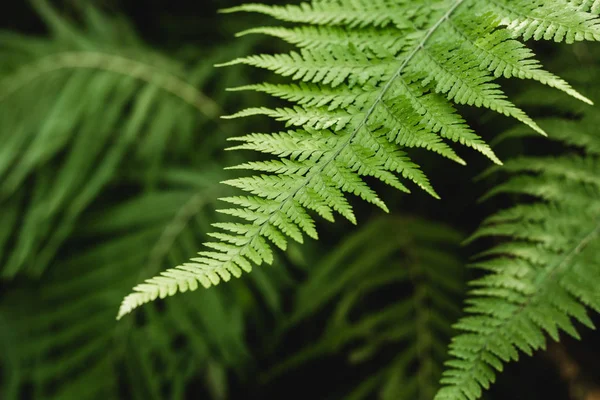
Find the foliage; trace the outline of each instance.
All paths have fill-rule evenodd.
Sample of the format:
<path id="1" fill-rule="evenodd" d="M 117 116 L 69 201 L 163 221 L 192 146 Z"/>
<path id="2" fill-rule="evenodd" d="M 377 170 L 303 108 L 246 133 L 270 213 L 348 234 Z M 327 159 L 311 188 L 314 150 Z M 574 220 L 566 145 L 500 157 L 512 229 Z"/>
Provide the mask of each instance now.
<path id="1" fill-rule="evenodd" d="M 548 130 L 557 133 L 556 139 L 566 143 L 564 155 L 538 157 L 520 157 L 512 159 L 503 166 L 502 171 L 511 174 L 509 179 L 494 186 L 483 199 L 488 199 L 505 194 L 517 196 L 517 204 L 497 212 L 485 220 L 480 228 L 471 236 L 470 241 L 491 237 L 505 239 L 478 255 L 473 266 L 488 273 L 484 276 L 471 282 L 472 287 L 465 310 L 468 314 L 455 325 L 463 333 L 454 338 L 450 347 L 451 361 L 442 381 L 446 386 L 435 399 L 473 399 L 481 397 L 481 388 L 487 388 L 495 379 L 495 370 L 501 371 L 505 362 L 517 360 L 520 352 L 530 354 L 546 345 L 546 334 L 556 341 L 560 339 L 559 332 L 563 331 L 576 338 L 580 337 L 573 320 L 589 328 L 595 328 L 585 308 L 600 312 L 600 301 L 597 282 L 600 275 L 600 265 L 596 256 L 600 245 L 600 179 L 600 137 L 597 130 L 598 118 L 597 113 L 589 113 L 579 121 L 550 118 L 541 121 Z M 515 130 L 506 135 L 510 137 L 527 136 L 528 132 Z M 488 174 L 501 172 L 494 168 Z"/>
<path id="2" fill-rule="evenodd" d="M 48 25 L 53 38 L 39 39 L 6 32 L 1 36 L 3 72 L 0 82 L 0 99 L 3 108 L 0 129 L 2 143 L 0 171 L 1 182 L 0 199 L 4 212 L 0 242 L 3 277 L 10 278 L 21 272 L 34 276 L 40 276 L 65 240 L 72 232 L 83 210 L 90 205 L 129 159 L 128 168 L 144 166 L 146 182 L 151 186 L 165 159 L 192 143 L 194 128 L 208 117 L 213 119 L 218 112 L 217 106 L 194 87 L 202 77 L 189 71 L 191 81 L 187 82 L 178 77 L 184 70 L 182 64 L 147 49 L 123 21 L 108 19 L 92 7 L 84 7 L 87 33 L 61 18 L 43 1 L 35 1 L 36 8 Z"/>
<path id="3" fill-rule="evenodd" d="M 586 43 L 600 39 L 599 1 L 590 0 L 319 0 L 293 5 L 233 4 L 225 0 L 196 6 L 202 15 L 169 19 L 170 4 L 161 4 L 161 31 L 147 34 L 153 3 L 137 10 L 118 0 L 101 2 L 30 0 L 31 8 L 47 27 L 37 35 L 0 30 L 0 367 L 0 399 L 167 398 L 300 398 L 476 400 L 489 388 L 489 398 L 507 398 L 497 391 L 508 385 L 511 397 L 526 390 L 510 372 L 492 388 L 498 373 L 523 353 L 530 355 L 567 334 L 575 339 L 597 323 L 600 231 L 600 118 L 590 99 L 600 100 L 597 44 Z M 565 386 L 552 376 L 528 398 L 559 398 L 555 387 Z M 263 263 L 275 265 L 254 270 L 247 278 L 206 290 L 194 290 L 230 280 Z M 475 206 L 481 186 L 468 183 L 469 171 L 490 189 Z M 529 364 L 515 364 L 526 383 L 535 379 Z M 239 108 L 230 122 L 217 119 L 222 114 Z M 479 224 L 462 251 L 456 245 Z M 208 235 L 214 240 L 190 262 Z M 235 142 L 231 149 L 252 151 L 222 152 L 227 140 Z M 428 193 L 405 196 L 415 185 Z M 465 269 L 464 252 L 477 254 Z M 241 31 L 233 44 L 227 41 L 233 30 Z M 380 209 L 350 199 L 351 193 Z M 231 205 L 217 213 L 219 199 Z M 463 152 L 456 143 L 476 150 Z"/>
<path id="4" fill-rule="evenodd" d="M 280 301 L 278 292 L 283 276 L 258 274 L 254 282 L 212 292 L 201 292 L 146 309 L 140 317 L 116 327 L 113 316 L 123 293 L 137 281 L 187 257 L 200 242 L 217 197 L 224 191 L 217 184 L 223 175 L 222 168 L 210 160 L 223 139 L 207 138 L 192 159 L 185 151 L 199 143 L 196 133 L 199 128 L 223 132 L 214 119 L 220 108 L 195 87 L 211 79 L 203 62 L 190 68 L 181 60 L 146 47 L 126 21 L 87 5 L 76 11 L 82 25 L 69 22 L 43 1 L 34 1 L 35 8 L 49 26 L 52 37 L 44 39 L 2 32 L 2 71 L 0 91 L 2 150 L 2 235 L 2 277 L 15 283 L 0 291 L 0 342 L 3 349 L 1 399 L 41 398 L 46 399 L 118 398 L 125 390 L 127 398 L 185 398 L 189 383 L 200 378 L 213 399 L 225 398 L 228 391 L 228 370 L 241 374 L 252 359 L 245 340 L 247 319 L 262 305 L 266 315 L 279 313 Z M 254 297 L 251 291 L 258 291 L 263 297 Z"/>
<path id="5" fill-rule="evenodd" d="M 347 353 L 349 363 L 362 364 L 374 359 L 377 368 L 349 393 L 344 395 L 345 399 L 371 398 L 374 394 L 383 399 L 431 399 L 438 386 L 442 362 L 446 356 L 446 343 L 451 334 L 451 324 L 460 313 L 456 300 L 463 293 L 462 261 L 456 257 L 455 251 L 462 235 L 448 227 L 417 219 L 385 217 L 372 222 L 352 235 L 332 251 L 318 264 L 308 280 L 299 286 L 295 301 L 296 305 L 288 320 L 282 323 L 284 333 L 292 330 L 302 321 L 334 302 L 333 310 L 328 311 L 331 315 L 320 338 L 275 368 L 269 374 L 271 378 L 324 354 Z M 371 298 L 378 299 L 373 307 L 367 307 L 364 300 Z M 386 356 L 390 348 L 394 349 L 392 357 Z M 382 299 L 382 293 L 389 293 L 389 299 Z M 411 320 L 410 324 L 398 323 Z"/>
<path id="6" fill-rule="evenodd" d="M 398 177 L 409 180 L 433 196 L 438 197 L 428 179 L 406 150 L 415 147 L 423 148 L 460 163 L 465 163 L 444 139 L 474 148 L 500 165 L 500 160 L 455 110 L 452 103 L 486 108 L 514 118 L 541 133 L 546 134 L 530 117 L 508 100 L 495 80 L 500 76 L 533 79 L 590 102 L 561 79 L 542 69 L 532 52 L 514 38 L 573 42 L 600 39 L 600 22 L 593 14 L 580 11 L 568 2 L 516 1 L 511 4 L 494 1 L 449 0 L 431 3 L 423 1 L 369 2 L 322 1 L 296 6 L 270 6 L 250 4 L 226 10 L 264 13 L 281 20 L 304 24 L 298 28 L 259 28 L 251 31 L 283 37 L 300 47 L 300 53 L 248 56 L 223 65 L 246 64 L 274 71 L 300 83 L 274 85 L 264 84 L 244 88 L 268 92 L 297 104 L 290 108 L 249 108 L 232 116 L 268 115 L 298 129 L 270 134 L 252 134 L 234 139 L 243 143 L 233 148 L 259 151 L 279 157 L 273 160 L 244 163 L 234 168 L 254 171 L 261 174 L 225 181 L 249 194 L 222 199 L 235 206 L 220 211 L 242 219 L 243 223 L 216 224 L 222 232 L 210 234 L 218 241 L 206 243 L 207 249 L 191 260 L 135 287 L 134 292 L 125 298 L 119 312 L 119 318 L 141 304 L 180 291 L 195 290 L 200 282 L 206 288 L 251 270 L 253 264 L 272 263 L 273 255 L 267 240 L 284 251 L 287 246 L 287 236 L 302 244 L 304 235 L 317 239 L 315 224 L 307 209 L 332 222 L 335 212 L 356 224 L 356 217 L 344 193 L 353 194 L 388 211 L 388 207 L 362 178 L 371 177 L 405 192 L 411 192 Z M 387 28 L 387 34 L 379 36 L 380 28 Z"/>
<path id="7" fill-rule="evenodd" d="M 243 314 L 251 297 L 240 287 L 228 292 L 199 292 L 196 296 L 168 302 L 161 308 L 153 307 L 146 309 L 139 323 L 132 320 L 121 326 L 114 326 L 114 308 L 118 306 L 118 295 L 141 276 L 181 257 L 197 241 L 196 234 L 203 231 L 202 212 L 210 203 L 212 188 L 201 184 L 202 180 L 197 174 L 186 171 L 172 171 L 166 178 L 169 188 L 136 197 L 101 212 L 95 211 L 81 224 L 85 228 L 76 232 L 78 241 L 93 243 L 102 237 L 112 237 L 111 241 L 97 245 L 70 245 L 73 249 L 67 259 L 54 266 L 45 276 L 43 286 L 35 282 L 6 294 L 1 311 L 8 320 L 16 321 L 13 331 L 19 339 L 15 340 L 18 357 L 10 368 L 15 376 L 3 398 L 22 398 L 24 387 L 32 385 L 37 398 L 80 398 L 81 389 L 85 388 L 90 398 L 101 396 L 117 399 L 119 391 L 119 364 L 125 369 L 132 398 L 182 398 L 186 384 L 198 370 L 241 367 L 249 356 L 243 340 Z M 211 381 L 215 391 L 222 391 L 223 382 Z M 26 302 L 27 296 L 36 291 L 36 302 Z M 130 252 L 134 247 L 149 248 L 149 252 Z M 195 302 L 211 305 L 201 308 L 191 306 Z M 228 306 L 234 298 L 239 307 Z M 81 270 L 82 264 L 96 267 Z M 202 338 L 190 332 L 202 332 Z M 144 264 L 146 271 L 138 268 Z"/>

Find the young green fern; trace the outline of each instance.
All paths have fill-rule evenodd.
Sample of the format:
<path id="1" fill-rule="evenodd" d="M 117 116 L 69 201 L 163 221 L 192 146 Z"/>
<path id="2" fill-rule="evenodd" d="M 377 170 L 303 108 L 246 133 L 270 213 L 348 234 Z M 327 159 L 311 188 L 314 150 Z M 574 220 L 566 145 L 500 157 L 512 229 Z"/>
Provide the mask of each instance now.
<path id="1" fill-rule="evenodd" d="M 600 313 L 600 296 L 597 283 L 600 272 L 600 263 L 597 256 L 600 248 L 600 137 L 597 130 L 598 118 L 594 116 L 576 122 L 554 119 L 543 121 L 548 129 L 558 133 L 558 139 L 584 150 L 585 156 L 569 154 L 556 157 L 519 157 L 508 162 L 501 168 L 515 176 L 495 187 L 484 197 L 488 198 L 503 194 L 520 195 L 527 199 L 535 198 L 537 202 L 525 201 L 511 208 L 500 211 L 488 218 L 470 240 L 490 237 L 506 239 L 480 255 L 473 266 L 490 273 L 471 283 L 473 287 L 468 300 L 466 310 L 469 315 L 460 320 L 456 326 L 463 333 L 453 339 L 450 349 L 451 361 L 447 363 L 447 369 L 442 380 L 443 388 L 436 396 L 435 400 L 474 400 L 482 396 L 482 390 L 495 381 L 495 370 L 501 371 L 505 362 L 518 359 L 520 351 L 530 355 L 533 351 L 545 347 L 547 333 L 553 340 L 559 340 L 559 332 L 563 331 L 574 337 L 580 338 L 572 322 L 576 321 L 587 327 L 595 327 L 586 312 L 586 306 Z"/>
<path id="2" fill-rule="evenodd" d="M 241 33 L 262 33 L 283 38 L 301 49 L 287 54 L 247 56 L 225 65 L 245 64 L 270 70 L 296 82 L 289 84 L 263 84 L 240 88 L 261 91 L 296 103 L 293 107 L 272 109 L 262 107 L 245 110 L 231 117 L 266 115 L 286 123 L 290 130 L 271 134 L 254 133 L 234 140 L 242 143 L 233 148 L 252 150 L 276 156 L 274 160 L 246 163 L 235 168 L 251 170 L 261 174 L 225 181 L 230 185 L 244 190 L 248 195 L 222 199 L 235 206 L 221 211 L 242 219 L 243 223 L 215 223 L 221 231 L 212 235 L 216 240 L 190 262 L 169 270 L 137 286 L 123 301 L 118 318 L 144 303 L 176 293 L 217 284 L 252 268 L 252 264 L 271 263 L 274 257 L 267 239 L 282 249 L 286 248 L 288 237 L 302 243 L 304 234 L 317 239 L 314 221 L 308 209 L 333 222 L 335 212 L 356 224 L 356 219 L 345 194 L 351 193 L 387 211 L 386 205 L 361 178 L 373 177 L 402 191 L 411 191 L 402 179 L 413 183 L 433 196 L 438 197 L 426 176 L 407 154 L 409 148 L 424 148 L 462 164 L 463 160 L 447 142 L 456 142 L 480 152 L 496 163 L 500 161 L 483 139 L 471 129 L 453 107 L 453 103 L 490 109 L 518 120 L 540 133 L 545 133 L 530 117 L 509 101 L 495 80 L 501 76 L 536 80 L 590 103 L 563 80 L 544 70 L 518 38 L 567 42 L 600 39 L 600 22 L 583 3 L 564 0 L 442 0 L 432 1 L 396 0 L 318 1 L 290 6 L 272 6 L 249 4 L 227 10 L 257 12 L 302 26 L 293 28 L 265 27 Z"/>

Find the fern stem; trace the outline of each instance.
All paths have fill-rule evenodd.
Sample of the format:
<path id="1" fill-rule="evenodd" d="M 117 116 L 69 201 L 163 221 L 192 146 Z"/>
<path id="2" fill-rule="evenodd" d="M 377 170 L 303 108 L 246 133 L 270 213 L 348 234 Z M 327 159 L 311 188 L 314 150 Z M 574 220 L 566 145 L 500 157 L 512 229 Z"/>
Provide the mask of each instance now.
<path id="1" fill-rule="evenodd" d="M 214 118 L 221 114 L 221 109 L 214 101 L 191 85 L 173 74 L 158 69 L 150 65 L 121 56 L 98 52 L 64 52 L 45 57 L 22 67 L 12 75 L 7 77 L 0 82 L 0 102 L 4 100 L 15 91 L 46 74 L 63 69 L 76 69 L 81 68 L 96 69 L 116 73 L 134 78 L 157 86 L 163 90 L 172 94 L 196 108 L 208 117 Z"/>

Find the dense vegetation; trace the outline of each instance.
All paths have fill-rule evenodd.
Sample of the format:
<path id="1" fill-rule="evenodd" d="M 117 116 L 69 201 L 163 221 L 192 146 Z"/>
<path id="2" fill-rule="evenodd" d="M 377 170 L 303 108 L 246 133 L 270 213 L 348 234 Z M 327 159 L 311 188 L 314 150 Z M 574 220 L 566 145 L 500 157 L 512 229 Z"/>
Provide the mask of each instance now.
<path id="1" fill-rule="evenodd" d="M 600 102 L 600 2 L 590 0 L 316 0 L 311 3 L 263 5 L 229 1 L 206 3 L 147 1 L 143 7 L 124 1 L 30 0 L 0 15 L 0 338 L 0 399 L 67 399 L 300 398 L 457 400 L 481 398 L 596 400 L 600 390 L 598 334 L 593 331 L 600 309 L 600 118 L 594 103 Z"/>

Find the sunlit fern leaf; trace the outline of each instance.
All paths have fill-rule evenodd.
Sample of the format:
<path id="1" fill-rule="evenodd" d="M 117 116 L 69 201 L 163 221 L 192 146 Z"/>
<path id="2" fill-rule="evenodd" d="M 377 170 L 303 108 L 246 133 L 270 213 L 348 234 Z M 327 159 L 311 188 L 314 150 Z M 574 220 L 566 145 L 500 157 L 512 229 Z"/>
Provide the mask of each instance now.
<path id="1" fill-rule="evenodd" d="M 251 30 L 279 37 L 298 46 L 298 50 L 285 54 L 252 55 L 234 60 L 224 65 L 244 64 L 272 71 L 291 80 L 291 84 L 259 84 L 245 87 L 289 100 L 293 104 L 286 108 L 250 108 L 233 116 L 266 115 L 286 123 L 289 131 L 272 135 L 252 134 L 238 139 L 244 143 L 237 148 L 254 149 L 286 160 L 246 163 L 240 167 L 258 173 L 225 182 L 250 194 L 233 202 L 238 206 L 222 211 L 243 219 L 244 223 L 219 226 L 225 231 L 196 258 L 139 285 L 124 299 L 118 317 L 149 301 L 202 285 L 208 287 L 251 270 L 252 265 L 273 260 L 269 242 L 282 249 L 286 248 L 288 236 L 300 241 L 292 224 L 311 237 L 317 236 L 310 210 L 331 221 L 337 213 L 355 224 L 356 218 L 346 194 L 353 194 L 388 211 L 384 202 L 362 178 L 372 177 L 406 192 L 414 185 L 437 197 L 426 175 L 410 156 L 410 148 L 423 148 L 460 163 L 465 161 L 449 146 L 455 142 L 475 149 L 500 165 L 499 160 L 483 139 L 470 129 L 452 104 L 486 108 L 516 119 L 539 133 L 545 133 L 526 113 L 509 101 L 496 80 L 501 76 L 536 80 L 589 103 L 588 99 L 574 90 L 563 80 L 544 70 L 518 38 L 570 42 L 600 39 L 600 19 L 567 0 L 440 0 L 434 1 L 342 0 L 330 1 L 316 0 L 311 3 L 283 6 L 248 4 L 226 10 L 256 12 L 299 25 L 291 28 L 268 27 Z"/>
<path id="2" fill-rule="evenodd" d="M 346 239 L 332 250 L 313 268 L 308 280 L 299 287 L 294 311 L 283 325 L 283 333 L 296 331 L 299 325 L 327 307 L 334 306 L 331 316 L 319 338 L 308 343 L 287 360 L 273 369 L 268 376 L 272 379 L 302 364 L 330 355 L 346 354 L 351 364 L 374 365 L 372 374 L 349 387 L 328 389 L 346 391 L 344 399 L 363 399 L 367 398 L 425 400 L 431 399 L 437 389 L 446 345 L 451 335 L 451 322 L 461 312 L 456 305 L 462 293 L 462 263 L 454 254 L 462 235 L 445 226 L 424 220 L 386 217 L 373 221 Z M 322 390 L 318 396 L 331 398 Z M 388 300 L 382 300 L 384 292 Z"/>
<path id="3" fill-rule="evenodd" d="M 72 231 L 79 216 L 113 178 L 120 167 L 144 165 L 147 172 L 146 181 L 151 183 L 163 162 L 173 150 L 189 147 L 196 125 L 217 115 L 219 109 L 195 88 L 196 82 L 189 83 L 178 77 L 185 71 L 183 64 L 146 48 L 121 20 L 111 18 L 88 6 L 82 16 L 88 25 L 75 25 L 60 17 L 45 1 L 35 0 L 34 5 L 51 29 L 53 37 L 44 39 L 10 33 L 0 33 L 0 57 L 7 67 L 0 72 L 0 206 L 8 212 L 2 214 L 3 230 L 0 234 L 1 264 L 0 277 L 11 278 L 20 272 L 30 275 L 40 275 L 53 258 L 60 246 Z M 113 36 L 113 31 L 121 34 L 118 39 Z"/>
<path id="4" fill-rule="evenodd" d="M 465 310 L 469 314 L 455 325 L 462 333 L 453 339 L 450 349 L 452 360 L 448 362 L 442 381 L 443 387 L 434 399 L 441 400 L 477 399 L 494 382 L 497 371 L 502 371 L 504 363 L 518 359 L 521 352 L 531 355 L 534 351 L 546 347 L 546 335 L 558 341 L 561 330 L 578 339 L 575 322 L 590 328 L 594 327 L 585 307 L 600 313 L 600 294 L 597 283 L 600 276 L 600 263 L 597 256 L 600 249 L 600 141 L 597 112 L 590 112 L 590 117 L 577 121 L 550 119 L 542 122 L 556 139 L 577 147 L 585 153 L 548 157 L 521 157 L 510 160 L 501 168 L 494 168 L 491 173 L 506 172 L 512 177 L 495 187 L 484 197 L 489 198 L 504 194 L 516 195 L 523 199 L 515 206 L 498 212 L 489 217 L 475 233 L 470 240 L 485 238 L 504 239 L 480 255 L 474 263 L 474 267 L 486 271 L 486 275 L 472 282 L 472 288 Z"/>
<path id="5" fill-rule="evenodd" d="M 193 295 L 169 299 L 159 306 L 145 308 L 138 319 L 114 326 L 114 311 L 122 294 L 138 279 L 155 273 L 166 265 L 183 261 L 199 243 L 213 216 L 214 200 L 224 187 L 217 184 L 221 170 L 206 167 L 201 172 L 188 170 L 169 170 L 160 176 L 161 190 L 140 194 L 109 207 L 104 203 L 85 214 L 71 240 L 67 242 L 68 257 L 57 261 L 46 271 L 42 284 L 31 283 L 3 292 L 0 301 L 0 349 L 10 346 L 10 351 L 0 353 L 0 359 L 11 369 L 0 384 L 0 398 L 7 400 L 23 399 L 28 390 L 34 390 L 37 399 L 116 399 L 124 396 L 134 399 L 184 399 L 188 384 L 202 375 L 224 371 L 242 371 L 251 361 L 245 340 L 246 324 L 259 306 L 268 313 L 277 311 L 280 298 L 268 296 L 278 292 L 277 274 L 257 275 L 254 283 L 227 286 L 217 291 L 198 291 Z M 207 377 L 201 384 L 218 399 L 222 387 L 211 388 L 213 377 Z M 251 295 L 251 285 L 265 297 L 264 301 Z"/>

